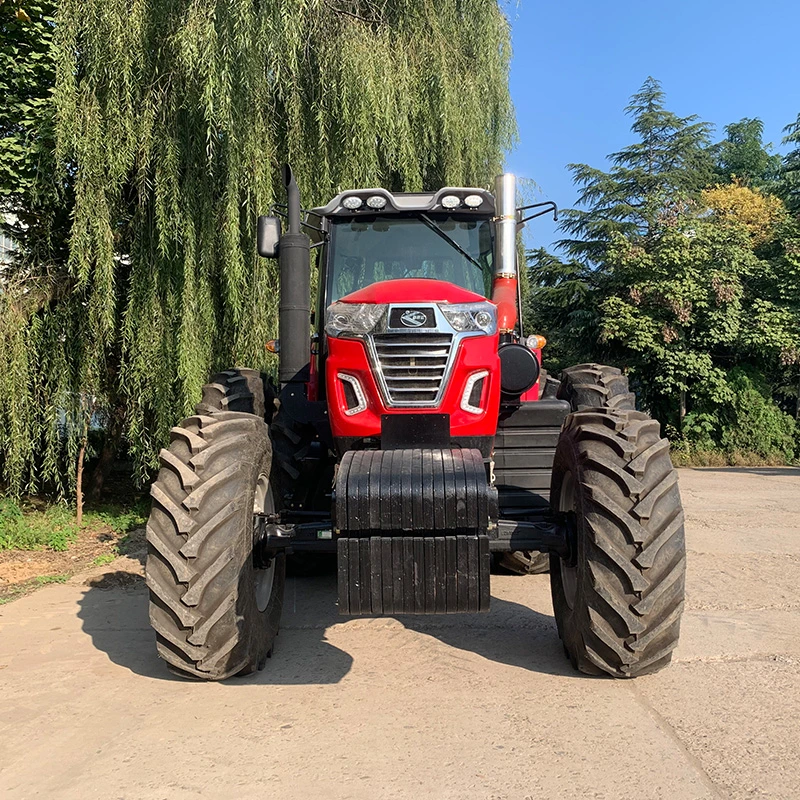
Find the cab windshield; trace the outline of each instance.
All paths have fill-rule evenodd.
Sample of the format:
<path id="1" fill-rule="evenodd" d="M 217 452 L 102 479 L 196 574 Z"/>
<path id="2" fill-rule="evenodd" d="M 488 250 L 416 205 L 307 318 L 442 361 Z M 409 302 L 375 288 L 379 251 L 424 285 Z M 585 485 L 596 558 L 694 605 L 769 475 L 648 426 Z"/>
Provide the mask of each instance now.
<path id="1" fill-rule="evenodd" d="M 354 291 L 380 281 L 404 278 L 427 278 L 446 281 L 486 297 L 491 289 L 492 265 L 492 227 L 489 220 L 464 219 L 453 216 L 436 216 L 394 217 L 378 215 L 353 219 L 333 219 L 331 227 L 327 303 L 333 302 Z"/>

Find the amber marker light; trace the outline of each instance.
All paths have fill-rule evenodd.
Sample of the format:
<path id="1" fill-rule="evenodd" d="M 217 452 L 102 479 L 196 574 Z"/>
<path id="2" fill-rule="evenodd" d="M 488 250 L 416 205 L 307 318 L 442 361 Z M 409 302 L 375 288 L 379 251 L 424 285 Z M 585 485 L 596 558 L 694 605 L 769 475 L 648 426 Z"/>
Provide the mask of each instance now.
<path id="1" fill-rule="evenodd" d="M 280 344 L 279 340 L 275 339 L 267 341 L 265 345 L 265 349 L 269 352 L 277 355 L 280 351 Z"/>
<path id="2" fill-rule="evenodd" d="M 525 343 L 527 347 L 531 350 L 537 350 L 541 349 L 546 345 L 547 341 L 545 337 L 540 335 L 531 335 L 526 338 Z"/>

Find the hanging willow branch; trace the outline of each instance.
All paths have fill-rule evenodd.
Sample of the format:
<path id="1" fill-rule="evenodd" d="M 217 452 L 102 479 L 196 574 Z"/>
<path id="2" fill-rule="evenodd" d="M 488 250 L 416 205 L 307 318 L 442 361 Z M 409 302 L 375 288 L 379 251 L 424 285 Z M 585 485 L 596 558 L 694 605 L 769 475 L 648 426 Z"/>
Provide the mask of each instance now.
<path id="1" fill-rule="evenodd" d="M 67 262 L 32 267 L 56 285 L 71 287 L 54 301 L 42 287 L 36 295 L 14 290 L 13 280 L 1 300 L 3 334 L 0 343 L 0 443 L 5 481 L 15 489 L 61 480 L 64 463 L 74 464 L 81 396 L 92 395 L 103 413 L 119 418 L 141 480 L 145 480 L 172 425 L 192 408 L 210 371 L 232 364 L 269 367 L 263 344 L 276 334 L 278 285 L 274 265 L 255 256 L 255 218 L 273 203 L 280 163 L 292 163 L 306 204 L 323 203 L 342 188 L 383 185 L 394 190 L 418 191 L 448 184 L 486 185 L 498 169 L 515 132 L 508 90 L 509 29 L 496 0 L 67 0 L 59 4 L 53 48 L 57 74 L 54 96 L 57 178 L 74 196 Z"/>

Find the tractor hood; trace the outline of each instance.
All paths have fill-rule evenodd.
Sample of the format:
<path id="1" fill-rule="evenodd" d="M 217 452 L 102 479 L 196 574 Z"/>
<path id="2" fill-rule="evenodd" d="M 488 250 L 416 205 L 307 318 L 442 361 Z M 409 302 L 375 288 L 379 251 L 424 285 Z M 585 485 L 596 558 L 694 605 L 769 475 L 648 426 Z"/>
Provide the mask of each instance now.
<path id="1" fill-rule="evenodd" d="M 364 304 L 411 303 L 465 303 L 486 301 L 485 297 L 460 287 L 450 282 L 426 278 L 404 278 L 377 282 L 355 291 L 341 298 L 339 302 Z"/>

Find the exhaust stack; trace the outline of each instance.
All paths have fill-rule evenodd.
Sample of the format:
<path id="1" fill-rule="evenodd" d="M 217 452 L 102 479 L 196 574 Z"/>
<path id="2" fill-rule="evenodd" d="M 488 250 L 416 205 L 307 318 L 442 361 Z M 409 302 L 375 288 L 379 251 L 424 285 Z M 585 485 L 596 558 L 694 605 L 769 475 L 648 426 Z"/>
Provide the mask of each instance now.
<path id="1" fill-rule="evenodd" d="M 518 296 L 517 291 L 517 247 L 516 243 L 517 225 L 516 192 L 516 176 L 506 172 L 495 179 L 495 261 L 492 300 L 498 307 L 498 325 L 501 336 L 513 333 L 516 328 L 518 316 L 517 303 Z"/>
<path id="2" fill-rule="evenodd" d="M 280 355 L 279 377 L 282 386 L 288 383 L 308 381 L 307 368 L 310 361 L 310 238 L 301 232 L 301 211 L 298 187 L 289 165 L 284 165 L 283 177 L 287 192 L 288 214 L 288 232 L 281 236 L 279 250 L 280 291 L 279 325 Z"/>
<path id="3" fill-rule="evenodd" d="M 517 217 L 516 202 L 516 178 L 514 174 L 506 173 L 498 176 L 495 180 L 496 236 L 497 257 L 494 271 L 496 277 L 517 278 L 516 251 Z"/>

